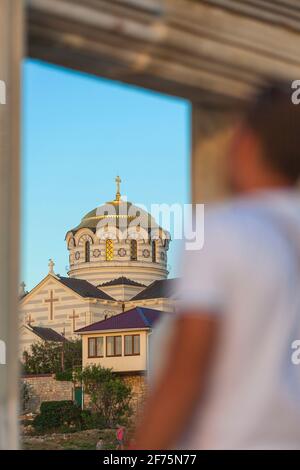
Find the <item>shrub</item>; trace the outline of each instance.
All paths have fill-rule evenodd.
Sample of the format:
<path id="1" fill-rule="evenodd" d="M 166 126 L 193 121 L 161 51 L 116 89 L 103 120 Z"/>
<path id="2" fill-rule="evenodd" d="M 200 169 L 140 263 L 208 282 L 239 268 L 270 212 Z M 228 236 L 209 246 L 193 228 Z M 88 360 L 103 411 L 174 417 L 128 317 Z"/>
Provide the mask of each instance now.
<path id="1" fill-rule="evenodd" d="M 104 418 L 106 426 L 112 427 L 119 423 L 125 423 L 132 414 L 132 410 L 130 403 L 132 396 L 132 392 L 131 387 L 127 385 L 110 369 L 103 368 L 99 365 L 92 365 L 85 368 L 77 373 L 77 379 L 83 382 L 85 388 L 85 392 L 90 395 L 92 407 Z"/>
<path id="2" fill-rule="evenodd" d="M 47 341 L 42 341 L 32 344 L 31 347 L 30 352 L 25 351 L 23 355 L 23 369 L 26 374 L 41 374 L 62 372 L 62 356 L 65 370 L 71 370 L 77 367 L 81 367 L 82 361 L 82 340 L 67 340 L 64 344 Z"/>
<path id="3" fill-rule="evenodd" d="M 105 420 L 103 416 L 99 413 L 95 412 L 96 413 L 92 413 L 91 410 L 82 410 L 81 415 L 81 428 L 82 430 L 95 429 L 101 429 L 105 428 Z"/>
<path id="4" fill-rule="evenodd" d="M 81 409 L 75 404 L 71 401 L 67 400 L 62 401 L 56 401 L 42 402 L 40 410 L 40 414 L 36 416 L 32 423 L 35 429 L 42 432 L 45 431 L 54 430 L 58 429 L 62 427 L 70 427 L 72 426 L 76 428 L 80 427 L 81 423 Z"/>
<path id="5" fill-rule="evenodd" d="M 106 423 L 104 417 L 99 413 L 93 413 L 89 410 L 83 410 L 71 401 L 56 401 L 42 402 L 40 410 L 40 414 L 36 416 L 32 424 L 37 432 L 55 431 L 66 432 L 70 431 L 70 428 L 74 430 L 100 429 L 104 428 Z"/>
<path id="6" fill-rule="evenodd" d="M 72 381 L 73 379 L 73 374 L 72 370 L 66 370 L 64 371 L 60 371 L 56 372 L 55 376 L 56 380 L 61 381 Z"/>

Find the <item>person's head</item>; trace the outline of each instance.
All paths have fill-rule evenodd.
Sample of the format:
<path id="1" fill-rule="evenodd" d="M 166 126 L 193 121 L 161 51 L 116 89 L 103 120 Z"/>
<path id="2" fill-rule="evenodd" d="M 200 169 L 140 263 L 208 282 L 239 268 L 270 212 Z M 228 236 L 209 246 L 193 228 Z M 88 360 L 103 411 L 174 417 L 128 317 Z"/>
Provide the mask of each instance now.
<path id="1" fill-rule="evenodd" d="M 228 168 L 229 176 L 229 181 L 233 190 L 237 192 L 247 192 L 259 189 L 278 187 L 292 186 L 296 184 L 300 175 L 300 105 L 293 104 L 291 98 L 292 93 L 291 84 L 271 84 L 262 88 L 249 106 L 241 123 L 235 131 L 229 154 Z"/>

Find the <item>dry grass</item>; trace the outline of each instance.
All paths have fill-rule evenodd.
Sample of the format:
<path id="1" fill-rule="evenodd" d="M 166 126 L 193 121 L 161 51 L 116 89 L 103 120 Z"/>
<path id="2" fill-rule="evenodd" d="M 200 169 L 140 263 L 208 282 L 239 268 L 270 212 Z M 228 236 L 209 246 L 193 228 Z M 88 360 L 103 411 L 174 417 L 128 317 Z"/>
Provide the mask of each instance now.
<path id="1" fill-rule="evenodd" d="M 96 444 L 101 438 L 103 441 L 103 449 L 116 449 L 116 444 L 115 431 L 110 429 L 105 430 L 89 430 L 71 433 L 72 434 L 54 434 L 39 436 L 23 436 L 23 450 L 96 450 Z"/>

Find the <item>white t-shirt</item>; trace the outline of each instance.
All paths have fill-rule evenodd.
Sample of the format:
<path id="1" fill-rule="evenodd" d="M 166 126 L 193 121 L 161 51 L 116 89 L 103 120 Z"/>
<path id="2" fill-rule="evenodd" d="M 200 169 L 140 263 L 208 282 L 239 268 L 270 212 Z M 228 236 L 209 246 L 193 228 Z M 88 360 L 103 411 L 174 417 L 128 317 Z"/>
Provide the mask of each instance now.
<path id="1" fill-rule="evenodd" d="M 220 317 L 220 331 L 215 358 L 205 396 L 190 425 L 186 446 L 193 449 L 300 449 L 300 366 L 292 363 L 292 343 L 300 338 L 300 196 L 298 192 L 289 190 L 259 192 L 246 198 L 242 198 L 207 211 L 205 218 L 205 241 L 203 250 L 185 252 L 182 281 L 180 291 L 185 307 L 202 309 Z"/>

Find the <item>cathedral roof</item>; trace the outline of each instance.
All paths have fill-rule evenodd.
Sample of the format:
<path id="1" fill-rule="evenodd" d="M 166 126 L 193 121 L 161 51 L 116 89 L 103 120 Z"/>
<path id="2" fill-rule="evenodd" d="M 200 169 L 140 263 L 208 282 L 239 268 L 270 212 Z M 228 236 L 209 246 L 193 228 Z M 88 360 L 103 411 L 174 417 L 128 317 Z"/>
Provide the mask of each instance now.
<path id="1" fill-rule="evenodd" d="M 135 308 L 109 318 L 92 324 L 77 330 L 76 329 L 76 333 L 86 333 L 96 331 L 112 330 L 117 329 L 134 329 L 141 328 L 139 329 L 151 328 L 154 324 L 160 317 L 162 314 L 166 314 L 168 313 L 157 310 L 140 307 Z"/>
<path id="2" fill-rule="evenodd" d="M 126 285 L 140 287 L 146 287 L 145 285 L 130 279 L 124 276 L 121 276 L 117 278 L 107 282 L 101 284 L 100 283 L 98 287 L 115 286 L 122 285 Z"/>
<path id="3" fill-rule="evenodd" d="M 115 180 L 117 185 L 115 199 L 111 201 L 109 201 L 87 213 L 82 219 L 79 225 L 67 232 L 75 234 L 79 230 L 83 228 L 87 228 L 91 230 L 95 233 L 98 228 L 102 228 L 104 226 L 112 226 L 122 230 L 123 229 L 127 229 L 130 223 L 136 219 L 136 225 L 142 227 L 150 233 L 152 229 L 162 229 L 151 215 L 143 209 L 126 200 L 121 198 L 120 187 L 121 180 L 118 175 Z"/>
<path id="4" fill-rule="evenodd" d="M 152 283 L 141 292 L 131 299 L 131 301 L 151 299 L 154 298 L 168 298 L 173 296 L 176 292 L 176 287 L 178 283 L 179 279 L 173 278 L 175 279 L 167 279 L 157 280 Z"/>
<path id="5" fill-rule="evenodd" d="M 127 228 L 131 222 L 137 219 L 139 225 L 149 231 L 154 228 L 160 228 L 151 215 L 139 207 L 128 201 L 119 200 L 109 201 L 105 204 L 98 207 L 87 213 L 82 219 L 79 225 L 70 230 L 74 235 L 79 230 L 83 228 L 87 228 L 91 230 L 95 233 L 100 223 L 107 222 L 108 225 L 112 225 L 118 229 Z"/>
<path id="6" fill-rule="evenodd" d="M 96 298 L 104 300 L 115 300 L 110 296 L 93 285 L 85 280 L 75 278 L 61 277 L 56 278 L 63 284 L 71 289 L 75 292 L 83 297 L 87 298 L 91 297 L 92 298 Z"/>
<path id="7" fill-rule="evenodd" d="M 68 340 L 62 335 L 58 333 L 54 330 L 50 328 L 42 327 L 38 327 L 30 325 L 30 329 L 38 336 L 43 340 L 45 341 L 60 342 L 64 342 Z"/>

